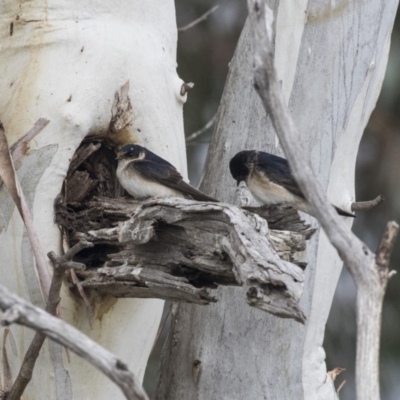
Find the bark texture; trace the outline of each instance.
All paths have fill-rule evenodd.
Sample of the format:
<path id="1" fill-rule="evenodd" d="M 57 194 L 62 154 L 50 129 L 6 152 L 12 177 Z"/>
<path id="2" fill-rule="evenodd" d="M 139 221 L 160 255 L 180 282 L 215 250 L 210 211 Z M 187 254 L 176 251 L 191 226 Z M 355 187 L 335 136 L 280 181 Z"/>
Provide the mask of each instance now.
<path id="1" fill-rule="evenodd" d="M 309 320 L 305 327 L 261 313 L 257 310 L 245 314 L 239 301 L 241 289 L 220 289 L 222 301 L 205 309 L 180 303 L 174 311 L 171 331 L 164 348 L 157 399 L 198 398 L 245 399 L 309 399 L 328 400 L 338 398 L 331 379 L 327 376 L 322 345 L 324 329 L 341 266 L 338 256 L 322 233 L 313 238 L 307 249 L 306 290 L 300 302 Z M 354 199 L 354 166 L 360 138 L 379 93 L 386 65 L 391 33 L 397 1 L 360 3 L 307 1 L 292 3 L 270 1 L 276 19 L 275 64 L 282 81 L 282 89 L 312 164 L 333 203 L 348 210 Z M 234 183 L 228 171 L 229 158 L 242 149 L 257 149 L 281 154 L 271 125 L 253 88 L 253 55 L 248 29 L 245 27 L 232 63 L 211 144 L 201 189 L 225 201 L 235 201 Z"/>
<path id="2" fill-rule="evenodd" d="M 296 254 L 306 249 L 306 239 L 311 237 L 313 230 L 301 221 L 296 211 L 287 207 L 275 207 L 268 209 L 254 209 L 250 212 L 224 203 L 199 202 L 183 199 L 153 199 L 143 202 L 127 199 L 95 198 L 84 207 L 79 203 L 79 211 L 73 212 L 73 204 L 57 207 L 57 220 L 67 233 L 70 244 L 84 238 L 95 246 L 79 256 L 76 260 L 90 266 L 88 270 L 76 272 L 83 279 L 80 286 L 92 292 L 115 297 L 157 298 L 195 303 L 204 305 L 217 301 L 210 289 L 232 285 L 246 288 L 245 298 L 248 304 L 281 317 L 294 319 L 304 324 L 304 314 L 298 305 L 303 289 L 305 264 L 296 265 L 292 263 Z M 270 229 L 265 219 L 256 214 L 269 214 L 274 230 Z M 103 262 L 105 256 L 109 261 Z"/>

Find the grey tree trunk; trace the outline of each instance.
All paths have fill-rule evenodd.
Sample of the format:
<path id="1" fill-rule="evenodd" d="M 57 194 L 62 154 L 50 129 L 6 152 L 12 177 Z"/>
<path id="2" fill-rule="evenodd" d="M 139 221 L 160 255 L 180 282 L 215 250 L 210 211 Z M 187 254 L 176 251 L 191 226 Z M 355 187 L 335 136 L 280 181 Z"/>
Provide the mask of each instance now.
<path id="1" fill-rule="evenodd" d="M 244 305 L 241 300 L 240 288 L 231 289 L 221 288 L 218 294 L 219 302 L 206 307 L 184 304 L 175 305 L 171 329 L 163 352 L 161 374 L 156 396 L 156 400 L 183 399 L 268 399 L 274 400 L 313 399 L 328 400 L 337 398 L 333 383 L 326 374 L 325 355 L 322 345 L 325 325 L 342 265 L 336 253 L 328 242 L 322 231 L 311 240 L 304 256 L 308 263 L 305 290 L 301 304 L 308 318 L 306 327 L 293 321 L 280 319 Z M 346 209 L 354 199 L 354 173 L 356 157 L 361 136 L 378 96 L 385 71 L 397 0 L 377 1 L 334 2 L 313 0 L 290 3 L 271 1 L 276 19 L 276 66 L 282 80 L 282 89 L 301 134 L 300 138 L 306 145 L 310 159 L 334 204 Z M 244 149 L 257 149 L 281 154 L 273 129 L 253 88 L 252 49 L 247 25 L 242 34 L 231 66 L 219 112 L 218 121 L 211 143 L 201 189 L 224 201 L 236 202 L 235 185 L 228 168 L 230 158 L 237 152 Z"/>

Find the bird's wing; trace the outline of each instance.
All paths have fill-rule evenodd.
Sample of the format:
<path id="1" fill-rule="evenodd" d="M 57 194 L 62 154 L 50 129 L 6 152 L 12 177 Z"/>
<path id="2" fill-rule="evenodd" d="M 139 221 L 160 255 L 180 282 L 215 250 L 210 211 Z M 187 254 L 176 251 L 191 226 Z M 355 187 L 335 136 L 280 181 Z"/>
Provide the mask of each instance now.
<path id="1" fill-rule="evenodd" d="M 157 159 L 153 160 L 152 158 L 148 160 L 146 159 L 133 162 L 128 166 L 131 167 L 144 178 L 161 184 L 182 193 L 184 195 L 198 201 L 211 201 L 216 202 L 218 201 L 199 191 L 184 181 L 180 173 L 171 164 L 157 156 Z"/>
<path id="2" fill-rule="evenodd" d="M 303 194 L 291 172 L 291 170 L 287 160 L 281 157 L 266 153 L 261 153 L 257 153 L 256 170 L 262 173 L 265 173 L 268 178 L 273 182 L 282 186 L 290 192 L 304 199 L 305 198 Z"/>

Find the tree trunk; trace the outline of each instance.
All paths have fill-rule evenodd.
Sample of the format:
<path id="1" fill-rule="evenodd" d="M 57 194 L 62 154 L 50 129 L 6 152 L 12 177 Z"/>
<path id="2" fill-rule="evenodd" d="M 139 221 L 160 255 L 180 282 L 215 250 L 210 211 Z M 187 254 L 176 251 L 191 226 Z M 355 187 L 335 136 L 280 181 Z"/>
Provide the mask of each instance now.
<path id="1" fill-rule="evenodd" d="M 305 327 L 293 321 L 279 319 L 254 309 L 249 312 L 239 300 L 242 296 L 238 289 L 220 288 L 219 302 L 206 308 L 181 303 L 175 307 L 171 329 L 163 353 L 160 380 L 156 396 L 157 400 L 174 399 L 313 399 L 328 400 L 337 398 L 333 383 L 326 373 L 325 354 L 322 345 L 325 325 L 342 265 L 338 256 L 323 233 L 319 232 L 311 241 L 304 256 L 308 263 L 305 290 L 301 303 L 308 319 Z M 364 2 L 324 2 L 316 1 L 291 3 L 270 1 L 276 17 L 275 59 L 276 66 L 282 80 L 282 89 L 291 111 L 314 168 L 326 188 L 332 203 L 347 210 L 354 199 L 354 173 L 356 157 L 361 136 L 378 96 L 385 71 L 397 1 L 370 1 Z M 235 202 L 235 183 L 229 173 L 228 164 L 231 157 L 242 149 L 256 149 L 281 154 L 273 129 L 253 88 L 253 53 L 249 31 L 246 25 L 232 62 L 207 160 L 201 188 L 205 191 L 224 201 Z"/>
<path id="2" fill-rule="evenodd" d="M 0 115 L 10 146 L 24 136 L 40 117 L 51 121 L 30 143 L 17 171 L 32 214 L 41 244 L 46 253 L 52 250 L 61 253 L 61 234 L 54 222 L 53 203 L 60 191 L 74 152 L 85 137 L 91 134 L 107 136 L 116 144 L 135 142 L 142 144 L 171 162 L 186 176 L 186 162 L 182 110 L 186 95 L 181 95 L 182 82 L 176 74 L 176 51 L 177 33 L 173 1 L 158 0 L 150 2 L 136 0 L 114 3 L 102 0 L 92 2 L 44 0 L 18 2 L 7 0 L 0 3 L 0 68 L 2 75 L 0 82 Z M 79 298 L 72 297 L 68 289 L 64 286 L 60 310 L 65 320 L 78 328 L 126 362 L 131 370 L 142 378 L 162 314 L 163 300 L 120 300 L 110 297 L 93 297 L 94 323 L 90 329 L 84 306 Z M 99 399 L 121 398 L 120 390 L 84 361 L 51 342 L 46 341 L 24 399 Z M 44 306 L 44 302 L 28 240 L 20 217 L 5 187 L 0 182 L 0 269 L 3 283 L 11 290 L 36 305 Z M 6 340 L 5 349 L 11 364 L 12 378 L 16 377 L 24 355 L 34 333 L 22 327 L 12 326 L 12 340 Z M 127 120 L 114 121 L 119 110 L 112 109 L 116 97 L 129 96 Z"/>

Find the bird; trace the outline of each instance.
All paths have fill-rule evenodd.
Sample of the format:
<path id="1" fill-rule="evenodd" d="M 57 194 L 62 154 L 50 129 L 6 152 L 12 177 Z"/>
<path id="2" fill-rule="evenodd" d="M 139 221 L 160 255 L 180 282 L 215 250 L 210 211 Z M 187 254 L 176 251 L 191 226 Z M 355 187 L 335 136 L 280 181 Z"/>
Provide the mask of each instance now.
<path id="1" fill-rule="evenodd" d="M 280 204 L 287 204 L 292 206 L 303 212 L 313 215 L 312 209 L 298 185 L 292 173 L 289 165 L 286 159 L 266 152 L 251 150 L 246 151 L 241 151 L 232 158 L 229 165 L 232 177 L 236 180 L 238 185 L 243 180 L 255 199 L 263 205 Z M 356 216 L 333 205 L 339 215 L 350 217 Z"/>
<path id="2" fill-rule="evenodd" d="M 116 173 L 118 179 L 123 188 L 132 196 L 138 199 L 142 199 L 150 197 L 181 197 L 188 198 L 199 201 L 216 202 L 219 201 L 199 191 L 183 180 L 183 178 L 173 165 L 144 147 L 136 144 L 125 144 L 117 153 L 118 166 Z"/>

